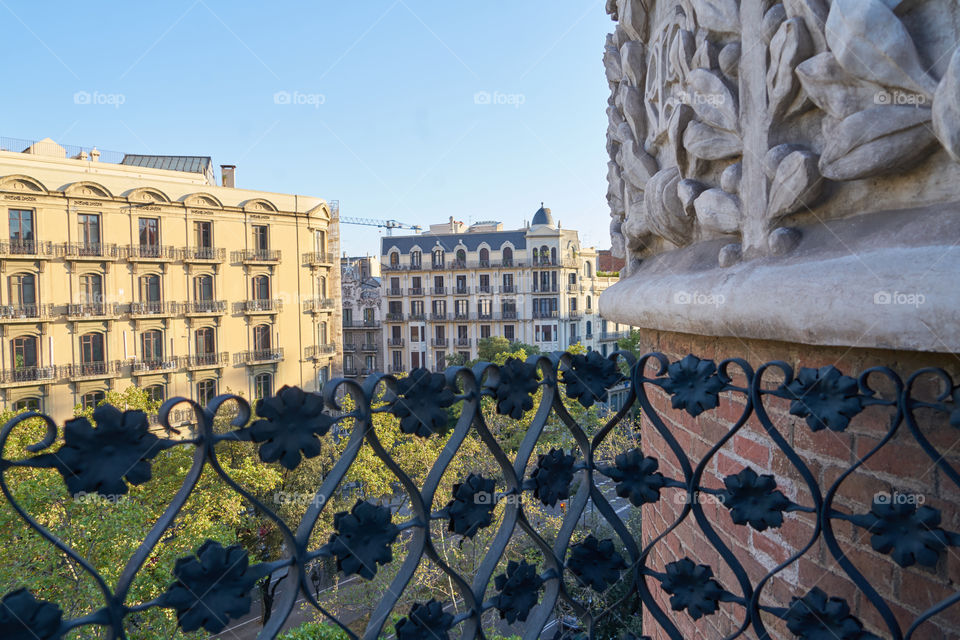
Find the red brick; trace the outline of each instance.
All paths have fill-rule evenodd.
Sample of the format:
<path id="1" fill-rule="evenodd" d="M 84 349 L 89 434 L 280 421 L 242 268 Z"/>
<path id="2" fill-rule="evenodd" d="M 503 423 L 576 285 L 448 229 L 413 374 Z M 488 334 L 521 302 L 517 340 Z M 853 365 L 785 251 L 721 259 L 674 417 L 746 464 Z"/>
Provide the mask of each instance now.
<path id="1" fill-rule="evenodd" d="M 770 445 L 762 442 L 757 442 L 739 434 L 733 437 L 733 449 L 736 454 L 754 463 L 760 467 L 760 471 L 767 469 L 770 464 Z"/>

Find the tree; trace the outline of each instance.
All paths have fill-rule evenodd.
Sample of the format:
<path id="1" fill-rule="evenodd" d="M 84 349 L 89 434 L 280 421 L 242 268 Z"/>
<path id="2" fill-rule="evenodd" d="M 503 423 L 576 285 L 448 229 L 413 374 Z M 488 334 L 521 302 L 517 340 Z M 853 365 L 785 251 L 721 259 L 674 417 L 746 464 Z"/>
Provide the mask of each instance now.
<path id="1" fill-rule="evenodd" d="M 512 342 L 501 336 L 492 336 L 485 338 L 481 338 L 478 343 L 478 356 L 481 361 L 495 362 L 498 355 L 505 353 L 512 354 L 522 351 L 528 356 L 541 353 L 538 347 L 517 341 Z"/>

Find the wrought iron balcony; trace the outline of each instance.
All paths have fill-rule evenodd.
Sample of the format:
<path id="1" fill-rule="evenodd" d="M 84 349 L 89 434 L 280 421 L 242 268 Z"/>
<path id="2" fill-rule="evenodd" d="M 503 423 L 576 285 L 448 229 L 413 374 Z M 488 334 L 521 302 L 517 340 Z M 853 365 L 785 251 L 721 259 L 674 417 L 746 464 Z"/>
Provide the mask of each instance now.
<path id="1" fill-rule="evenodd" d="M 357 350 L 357 345 L 354 343 L 345 343 L 344 342 L 343 347 L 344 352 L 356 352 Z"/>
<path id="2" fill-rule="evenodd" d="M 550 283 L 552 284 L 547 285 L 539 284 L 534 284 L 532 289 L 532 293 L 557 293 L 559 290 L 559 285 Z"/>
<path id="3" fill-rule="evenodd" d="M 582 311 L 573 310 L 568 311 L 568 318 L 571 320 L 578 320 L 582 319 L 583 315 Z"/>
<path id="4" fill-rule="evenodd" d="M 107 318 L 119 316 L 119 304 L 115 303 L 99 302 L 91 302 L 89 303 L 72 303 L 67 306 L 67 315 L 69 320 L 77 320 L 91 318 Z"/>
<path id="5" fill-rule="evenodd" d="M 34 322 L 38 320 L 50 319 L 53 314 L 53 305 L 49 304 L 19 304 L 17 305 L 0 305 L 0 322 L 6 323 L 27 322 Z"/>
<path id="6" fill-rule="evenodd" d="M 268 348 L 241 352 L 234 354 L 234 364 L 243 364 L 250 365 L 283 361 L 284 357 L 283 348 Z"/>
<path id="7" fill-rule="evenodd" d="M 441 322 L 450 320 L 450 315 L 446 313 L 431 313 L 430 316 L 431 321 L 435 321 Z"/>
<path id="8" fill-rule="evenodd" d="M 402 338 L 388 338 L 388 346 L 393 347 L 401 347 L 405 346 L 405 340 Z"/>
<path id="9" fill-rule="evenodd" d="M 398 297 L 403 295 L 403 289 L 398 287 L 396 288 L 388 288 L 386 291 L 386 295 L 389 297 Z"/>
<path id="10" fill-rule="evenodd" d="M 388 322 L 402 322 L 404 318 L 404 313 L 387 313 L 385 317 Z"/>
<path id="11" fill-rule="evenodd" d="M 231 261 L 234 263 L 279 263 L 281 260 L 281 251 L 278 249 L 247 249 L 245 250 L 236 251 L 231 254 Z"/>
<path id="12" fill-rule="evenodd" d="M 0 242 L 0 257 L 18 259 L 16 258 L 31 259 L 49 259 L 55 255 L 53 244 L 48 241 L 24 240 L 4 240 Z"/>
<path id="13" fill-rule="evenodd" d="M 89 362 L 66 365 L 62 367 L 61 375 L 75 381 L 85 379 L 93 379 L 115 377 L 120 374 L 121 366 L 121 361 L 102 361 L 98 362 Z"/>
<path id="14" fill-rule="evenodd" d="M 183 303 L 183 310 L 184 314 L 189 316 L 206 315 L 217 315 L 225 313 L 227 305 L 226 301 L 220 300 L 200 300 Z"/>
<path id="15" fill-rule="evenodd" d="M 471 338 L 457 338 L 455 342 L 457 347 L 467 347 L 471 346 L 472 342 Z"/>
<path id="16" fill-rule="evenodd" d="M 422 312 L 412 313 L 408 315 L 408 320 L 416 322 L 422 322 L 426 321 L 427 317 L 426 313 Z"/>
<path id="17" fill-rule="evenodd" d="M 116 244 L 108 243 L 97 243 L 67 242 L 59 245 L 59 252 L 68 260 L 77 260 L 112 261 L 118 259 L 119 255 L 119 251 Z"/>
<path id="18" fill-rule="evenodd" d="M 515 285 L 509 284 L 505 284 L 500 287 L 500 292 L 504 294 L 511 294 L 516 293 L 516 289 Z"/>
<path id="19" fill-rule="evenodd" d="M 424 287 L 413 287 L 408 289 L 408 294 L 412 296 L 424 296 Z"/>
<path id="20" fill-rule="evenodd" d="M 402 364 L 398 365 L 390 365 L 389 370 L 390 373 L 402 373 L 406 371 L 406 366 Z"/>
<path id="21" fill-rule="evenodd" d="M 477 293 L 482 294 L 491 294 L 494 292 L 494 288 L 489 285 L 477 285 Z"/>
<path id="22" fill-rule="evenodd" d="M 337 258 L 336 254 L 328 252 L 311 252 L 303 254 L 303 264 L 307 266 L 331 266 L 336 262 Z"/>
<path id="23" fill-rule="evenodd" d="M 361 349 L 364 352 L 377 352 L 379 348 L 378 344 L 372 343 L 365 343 L 367 344 L 362 344 Z"/>
<path id="24" fill-rule="evenodd" d="M 144 245 L 136 244 L 127 246 L 124 251 L 124 257 L 129 261 L 151 261 L 156 262 L 173 261 L 181 257 L 181 252 L 176 248 L 172 246 L 158 245 Z"/>
<path id="25" fill-rule="evenodd" d="M 130 361 L 131 371 L 132 375 L 139 375 L 151 373 L 177 370 L 181 368 L 181 359 L 176 357 L 168 358 L 146 359 L 135 359 Z"/>
<path id="26" fill-rule="evenodd" d="M 454 260 L 447 263 L 450 269 L 467 269 L 468 265 L 466 261 Z"/>
<path id="27" fill-rule="evenodd" d="M 283 302 L 279 299 L 254 299 L 237 303 L 238 310 L 243 313 L 250 314 L 259 314 L 276 313 L 282 310 Z"/>
<path id="28" fill-rule="evenodd" d="M 559 312 L 555 310 L 550 310 L 546 311 L 540 310 L 534 310 L 532 315 L 534 319 L 555 319 L 559 317 Z"/>
<path id="29" fill-rule="evenodd" d="M 469 295 L 471 290 L 470 286 L 457 286 L 454 290 L 454 295 Z"/>
<path id="30" fill-rule="evenodd" d="M 443 270 L 447 269 L 447 265 L 446 264 L 442 262 L 437 262 L 439 263 L 431 263 L 431 269 L 434 270 Z"/>
<path id="31" fill-rule="evenodd" d="M 470 320 L 470 313 L 467 311 L 454 311 L 454 320 Z"/>
<path id="32" fill-rule="evenodd" d="M 313 298 L 304 301 L 304 312 L 310 313 L 333 312 L 336 307 L 336 300 L 328 298 Z"/>
<path id="33" fill-rule="evenodd" d="M 352 367 L 348 368 L 344 368 L 344 375 L 347 377 L 357 377 L 358 375 L 358 369 L 355 367 Z"/>
<path id="34" fill-rule="evenodd" d="M 447 287 L 442 286 L 440 287 L 434 287 L 430 290 L 432 295 L 446 295 L 448 291 Z"/>
<path id="35" fill-rule="evenodd" d="M 503 320 L 517 320 L 517 311 L 513 310 L 502 310 L 502 316 Z"/>
<path id="36" fill-rule="evenodd" d="M 443 338 L 432 338 L 431 341 L 431 346 L 436 347 L 445 347 L 449 346 L 449 339 Z"/>
<path id="37" fill-rule="evenodd" d="M 180 306 L 177 302 L 155 301 L 150 301 L 146 302 L 134 302 L 130 304 L 129 311 L 130 315 L 134 317 L 152 316 L 161 317 L 173 316 L 178 314 L 180 310 Z"/>
<path id="38" fill-rule="evenodd" d="M 316 359 L 333 356 L 337 351 L 337 345 L 332 343 L 327 343 L 325 344 L 305 346 L 305 359 Z"/>
<path id="39" fill-rule="evenodd" d="M 477 319 L 483 321 L 489 321 L 494 319 L 494 315 L 492 311 L 482 311 L 477 313 Z"/>
<path id="40" fill-rule="evenodd" d="M 225 249 L 212 247 L 187 247 L 182 250 L 182 258 L 184 262 L 196 263 L 221 262 L 225 261 Z"/>
<path id="41" fill-rule="evenodd" d="M 192 354 L 184 358 L 184 366 L 189 369 L 194 369 L 217 368 L 223 367 L 229 364 L 229 354 L 226 352 L 214 353 Z"/>
<path id="42" fill-rule="evenodd" d="M 0 384 L 7 386 L 26 386 L 53 381 L 57 379 L 57 368 L 53 366 L 46 367 L 32 366 L 24 366 L 9 370 L 4 370 L 0 371 Z"/>

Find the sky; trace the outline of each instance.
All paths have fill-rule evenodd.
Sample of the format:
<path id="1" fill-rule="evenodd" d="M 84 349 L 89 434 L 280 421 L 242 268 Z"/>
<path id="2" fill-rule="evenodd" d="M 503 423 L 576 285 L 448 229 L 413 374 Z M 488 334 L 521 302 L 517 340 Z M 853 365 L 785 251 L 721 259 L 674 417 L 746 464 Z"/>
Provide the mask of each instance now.
<path id="1" fill-rule="evenodd" d="M 613 27 L 602 0 L 399 0 L 271 2 L 188 0 L 83 3 L 62 1 L 0 0 L 0 24 L 5 25 L 0 51 L 10 72 L 0 107 L 0 136 L 33 140 L 49 137 L 61 143 L 129 153 L 212 156 L 214 164 L 236 164 L 238 187 L 338 199 L 342 216 L 395 220 L 424 226 L 448 220 L 501 220 L 506 228 L 520 228 L 544 201 L 564 228 L 576 228 L 587 246 L 609 248 L 605 144 L 607 87 L 602 64 L 604 38 Z M 355 256 L 379 251 L 380 228 L 342 225 L 342 248 Z"/>

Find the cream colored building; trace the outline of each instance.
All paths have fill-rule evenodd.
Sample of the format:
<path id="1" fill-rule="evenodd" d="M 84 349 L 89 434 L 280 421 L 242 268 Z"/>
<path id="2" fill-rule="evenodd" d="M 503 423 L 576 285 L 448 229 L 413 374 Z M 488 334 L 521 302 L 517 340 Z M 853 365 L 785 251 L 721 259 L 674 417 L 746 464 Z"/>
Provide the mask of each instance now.
<path id="1" fill-rule="evenodd" d="M 137 384 L 159 398 L 182 396 L 205 402 L 219 393 L 234 392 L 252 399 L 290 383 L 312 391 L 340 372 L 340 287 L 338 215 L 323 199 L 233 188 L 233 167 L 224 166 L 224 185 L 216 185 L 209 157 L 125 156 L 120 163 L 104 162 L 97 151 L 73 155 L 49 139 L 24 149 L 0 150 L 0 256 L 0 403 L 9 408 L 38 407 L 60 421 L 72 414 L 75 404 L 95 404 L 106 391 Z"/>
<path id="2" fill-rule="evenodd" d="M 381 306 L 382 298 L 379 260 L 376 256 L 346 257 L 341 258 L 341 274 L 343 345 L 343 372 L 346 377 L 365 377 L 374 372 L 383 371 L 383 354 Z"/>
<path id="3" fill-rule="evenodd" d="M 501 222 L 479 222 L 469 226 L 456 221 L 431 226 L 428 233 L 382 238 L 383 319 L 387 369 L 396 372 L 424 366 L 435 369 L 446 366 L 446 356 L 455 355 L 475 360 L 479 339 L 493 335 L 538 346 L 543 352 L 562 350 L 578 342 L 591 349 L 599 349 L 597 296 L 618 278 L 597 276 L 597 250 L 581 246 L 577 232 L 556 224 L 549 209 L 539 208 L 529 225 L 517 230 L 504 230 Z"/>

